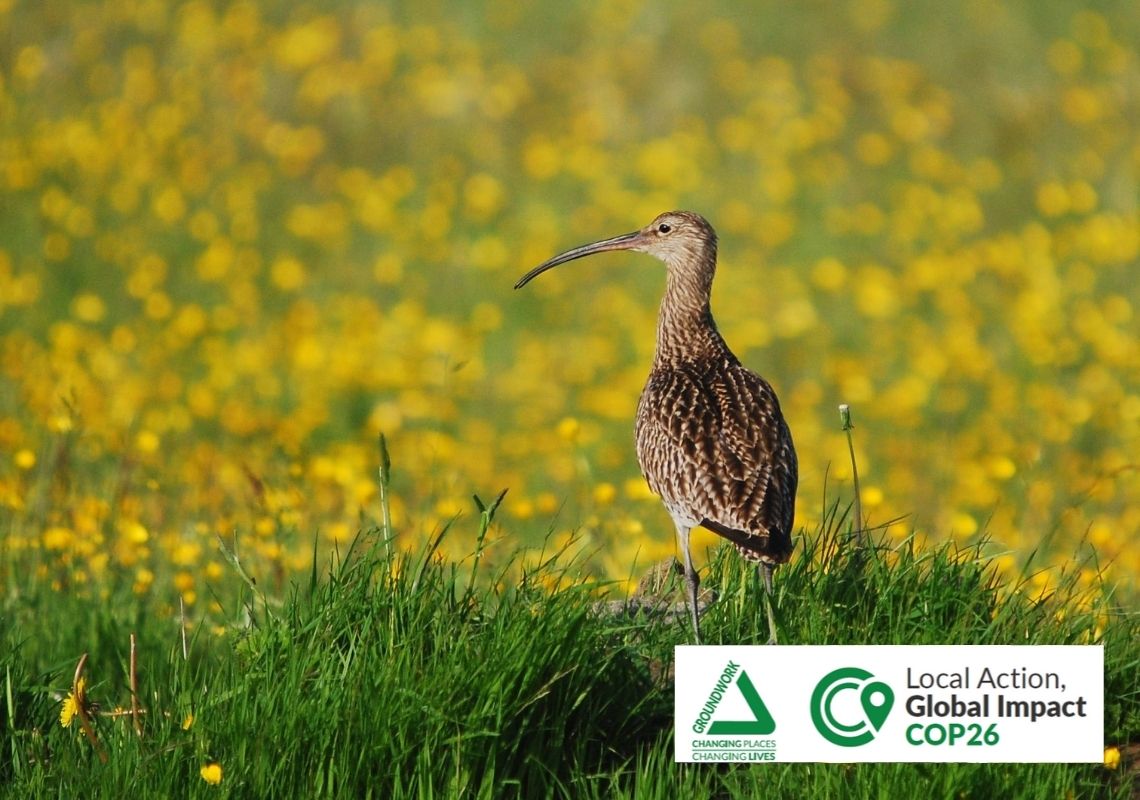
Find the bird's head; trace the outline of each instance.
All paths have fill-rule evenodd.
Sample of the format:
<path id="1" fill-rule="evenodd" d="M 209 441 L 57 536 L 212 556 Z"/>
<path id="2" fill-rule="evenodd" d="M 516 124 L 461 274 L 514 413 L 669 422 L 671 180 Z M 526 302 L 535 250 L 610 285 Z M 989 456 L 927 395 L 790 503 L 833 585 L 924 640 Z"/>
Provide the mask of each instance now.
<path id="1" fill-rule="evenodd" d="M 707 264 L 710 270 L 715 264 L 717 240 L 712 226 L 700 215 L 686 211 L 672 211 L 661 214 L 640 230 L 573 248 L 550 259 L 536 267 L 519 279 L 514 288 L 520 288 L 540 274 L 558 265 L 593 254 L 616 250 L 634 250 L 652 255 L 664 262 L 673 271 Z"/>

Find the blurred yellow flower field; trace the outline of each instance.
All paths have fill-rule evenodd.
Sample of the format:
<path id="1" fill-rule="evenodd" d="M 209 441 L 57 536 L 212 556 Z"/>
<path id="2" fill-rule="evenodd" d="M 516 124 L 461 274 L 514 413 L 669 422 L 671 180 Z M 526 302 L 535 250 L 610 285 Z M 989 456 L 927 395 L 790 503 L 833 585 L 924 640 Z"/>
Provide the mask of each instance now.
<path id="1" fill-rule="evenodd" d="M 215 537 L 224 537 L 265 585 L 281 588 L 312 561 L 313 544 L 343 546 L 378 517 L 379 433 L 393 452 L 393 526 L 410 548 L 506 487 L 498 547 L 584 546 L 598 572 L 624 582 L 673 550 L 673 525 L 639 476 L 631 442 L 634 407 L 651 359 L 662 268 L 646 256 L 612 255 L 551 272 L 524 294 L 510 290 L 517 276 L 562 248 L 633 229 L 667 208 L 693 208 L 711 219 L 722 238 L 713 310 L 733 350 L 778 388 L 801 458 L 798 524 L 813 532 L 828 499 L 851 498 L 850 466 L 836 406 L 851 404 L 865 511 L 890 534 L 970 542 L 987 533 L 1013 575 L 1037 549 L 1036 566 L 1068 564 L 1080 553 L 1118 582 L 1140 577 L 1140 61 L 1140 21 L 1131 2 L 1098 4 L 1095 11 L 1022 1 L 771 3 L 746 11 L 729 2 L 520 4 L 497 1 L 411 10 L 378 3 L 132 2 L 48 5 L 0 0 L 0 574 L 10 591 L 34 582 L 96 595 L 123 588 L 208 614 L 211 585 L 230 578 Z M 474 550 L 472 524 L 444 537 L 443 552 L 459 559 Z"/>

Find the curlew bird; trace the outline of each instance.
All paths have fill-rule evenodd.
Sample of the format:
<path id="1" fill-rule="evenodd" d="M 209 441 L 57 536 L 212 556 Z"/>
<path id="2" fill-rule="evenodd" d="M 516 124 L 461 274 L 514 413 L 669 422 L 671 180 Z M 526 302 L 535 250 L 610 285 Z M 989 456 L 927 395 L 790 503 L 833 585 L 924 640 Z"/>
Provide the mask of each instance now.
<path id="1" fill-rule="evenodd" d="M 674 522 L 683 559 L 688 605 L 696 642 L 700 643 L 697 593 L 699 582 L 690 551 L 690 531 L 699 524 L 733 543 L 743 558 L 759 564 L 763 579 L 771 644 L 777 641 L 772 601 L 772 576 L 776 567 L 790 559 L 798 466 L 792 439 L 773 388 L 762 378 L 744 367 L 719 334 L 710 310 L 711 287 L 716 267 L 717 237 L 711 225 L 701 216 L 684 210 L 665 213 L 640 230 L 571 249 L 532 269 L 515 284 L 516 290 L 554 266 L 597 253 L 631 249 L 655 256 L 667 266 L 666 288 L 659 314 L 654 363 L 639 401 L 636 422 L 636 446 L 640 468 L 652 491 L 661 497 Z"/>

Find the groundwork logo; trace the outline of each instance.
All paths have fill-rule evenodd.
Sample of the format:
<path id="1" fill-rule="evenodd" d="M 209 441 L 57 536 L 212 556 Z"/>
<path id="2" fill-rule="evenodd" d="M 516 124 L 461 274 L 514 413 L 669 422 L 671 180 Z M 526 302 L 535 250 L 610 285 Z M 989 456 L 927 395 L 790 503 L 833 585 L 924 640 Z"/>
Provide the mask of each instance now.
<path id="1" fill-rule="evenodd" d="M 722 672 L 692 726 L 693 732 L 710 736 L 737 735 L 765 735 L 773 733 L 776 726 L 773 718 L 748 675 L 737 662 L 729 661 Z M 754 719 L 742 720 L 712 720 L 717 708 L 734 683 L 743 696 Z"/>
<path id="2" fill-rule="evenodd" d="M 856 667 L 845 667 L 829 672 L 815 687 L 811 700 L 811 717 L 816 728 L 823 737 L 834 744 L 846 747 L 857 747 L 871 742 L 881 728 L 892 708 L 894 699 L 893 691 L 887 684 L 876 680 L 870 672 Z"/>

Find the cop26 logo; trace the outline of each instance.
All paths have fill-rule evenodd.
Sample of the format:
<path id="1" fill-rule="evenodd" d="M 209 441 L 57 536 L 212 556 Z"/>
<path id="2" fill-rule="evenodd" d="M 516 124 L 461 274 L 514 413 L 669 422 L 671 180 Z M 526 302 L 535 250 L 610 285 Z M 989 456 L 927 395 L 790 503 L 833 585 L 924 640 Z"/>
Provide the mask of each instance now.
<path id="1" fill-rule="evenodd" d="M 857 747 L 871 742 L 880 730 L 891 710 L 894 700 L 894 693 L 886 683 L 876 680 L 870 672 L 857 667 L 844 667 L 831 672 L 821 679 L 813 692 L 811 700 L 811 717 L 816 728 L 823 737 L 834 744 L 845 747 Z"/>

